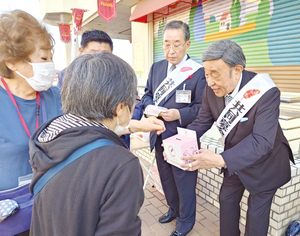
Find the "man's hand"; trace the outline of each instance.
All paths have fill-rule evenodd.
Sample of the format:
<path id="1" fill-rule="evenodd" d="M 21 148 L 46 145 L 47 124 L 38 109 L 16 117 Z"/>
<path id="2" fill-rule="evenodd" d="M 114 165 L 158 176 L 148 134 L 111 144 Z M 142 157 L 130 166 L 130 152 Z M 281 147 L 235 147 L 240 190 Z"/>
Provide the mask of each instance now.
<path id="1" fill-rule="evenodd" d="M 181 119 L 181 117 L 180 113 L 178 109 L 168 109 L 167 111 L 161 112 L 160 113 L 162 117 L 165 121 L 169 121 L 170 123 L 170 121 L 179 120 Z"/>
<path id="2" fill-rule="evenodd" d="M 140 120 L 131 120 L 129 125 L 130 129 L 134 132 L 147 132 L 156 131 L 158 135 L 164 132 L 165 130 L 165 126 L 163 121 L 156 118 L 157 117 L 152 116 L 151 117 L 144 119 Z"/>
<path id="3" fill-rule="evenodd" d="M 200 149 L 198 154 L 190 156 L 186 156 L 181 158 L 183 160 L 194 160 L 193 162 L 180 165 L 184 168 L 187 168 L 188 171 L 194 171 L 200 169 L 209 169 L 217 167 L 225 167 L 225 163 L 226 164 L 222 156 L 218 154 L 216 154 L 211 151 L 207 149 Z"/>

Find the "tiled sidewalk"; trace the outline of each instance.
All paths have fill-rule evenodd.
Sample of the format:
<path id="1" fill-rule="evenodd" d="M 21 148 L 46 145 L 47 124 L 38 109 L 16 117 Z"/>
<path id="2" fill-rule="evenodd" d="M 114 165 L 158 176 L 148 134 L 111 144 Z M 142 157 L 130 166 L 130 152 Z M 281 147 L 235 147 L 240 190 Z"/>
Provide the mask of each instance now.
<path id="1" fill-rule="evenodd" d="M 145 191 L 145 198 L 144 203 L 140 211 L 139 215 L 142 221 L 142 236 L 169 236 L 175 228 L 176 220 L 172 222 L 165 224 L 160 224 L 157 219 L 163 214 L 167 212 L 168 208 L 164 195 L 157 191 L 155 187 L 152 187 L 148 181 Z M 217 208 L 198 196 L 197 197 L 197 203 L 196 222 L 193 229 L 187 236 L 219 236 L 219 209 Z M 140 159 L 144 164 L 148 165 L 148 163 L 140 158 Z M 240 226 L 241 230 L 244 231 L 243 226 Z"/>

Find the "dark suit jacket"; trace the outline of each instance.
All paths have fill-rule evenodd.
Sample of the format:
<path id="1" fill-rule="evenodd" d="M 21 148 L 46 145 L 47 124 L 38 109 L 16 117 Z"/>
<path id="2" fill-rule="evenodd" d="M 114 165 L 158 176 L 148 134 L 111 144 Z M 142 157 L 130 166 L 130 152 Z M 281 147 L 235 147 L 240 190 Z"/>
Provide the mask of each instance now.
<path id="1" fill-rule="evenodd" d="M 179 119 L 171 122 L 164 122 L 166 127 L 166 131 L 161 134 L 163 140 L 177 133 L 177 127 L 181 127 L 185 128 L 189 124 L 195 119 L 201 106 L 202 100 L 202 95 L 206 82 L 205 76 L 203 68 L 198 69 L 190 79 L 186 80 L 182 83 L 169 94 L 167 100 L 164 99 L 159 105 L 165 107 L 169 109 L 174 108 L 179 110 L 181 117 L 181 125 Z M 142 104 L 143 102 L 145 108 L 149 105 L 154 105 L 153 99 L 153 95 L 156 89 L 167 76 L 168 62 L 167 60 L 163 60 L 153 64 L 150 70 L 148 79 L 147 84 L 145 89 L 145 93 L 142 99 Z M 176 103 L 176 90 L 182 90 L 185 83 L 186 85 L 185 90 L 191 90 L 191 103 Z M 156 137 L 157 137 L 155 132 L 151 132 L 150 139 L 150 145 L 152 150 L 156 141 Z"/>
<path id="2" fill-rule="evenodd" d="M 284 136 L 278 121 L 279 116 L 280 94 L 279 89 L 275 87 L 268 90 L 248 112 L 244 117 L 248 117 L 247 121 L 238 123 L 231 131 L 228 135 L 225 141 L 225 151 L 221 154 L 225 161 L 227 166 L 224 174 L 227 176 L 237 173 L 240 179 L 248 191 L 253 194 L 278 188 L 290 180 L 291 176 L 289 158 L 293 161 L 293 156 L 287 140 Z M 212 89 L 206 86 L 203 96 L 203 103 L 198 115 L 194 122 L 186 128 L 196 130 L 198 137 L 201 137 L 212 125 L 218 118 L 225 106 L 224 98 L 215 95 Z M 257 74 L 244 70 L 240 89 Z"/>

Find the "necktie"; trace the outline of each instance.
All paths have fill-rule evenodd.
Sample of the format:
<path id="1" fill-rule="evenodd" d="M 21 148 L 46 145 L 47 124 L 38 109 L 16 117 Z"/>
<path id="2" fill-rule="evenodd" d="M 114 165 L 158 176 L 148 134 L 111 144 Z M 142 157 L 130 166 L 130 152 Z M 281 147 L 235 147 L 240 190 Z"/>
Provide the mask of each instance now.
<path id="1" fill-rule="evenodd" d="M 234 98 L 230 95 L 226 95 L 225 98 L 227 100 L 227 104 L 231 103 L 229 102 Z"/>
<path id="2" fill-rule="evenodd" d="M 177 67 L 174 65 L 172 65 L 169 70 L 169 74 Z M 165 101 L 168 99 L 169 95 L 168 94 L 165 98 Z"/>
<path id="3" fill-rule="evenodd" d="M 174 66 L 173 64 L 170 68 L 170 73 L 176 68 L 175 64 Z"/>

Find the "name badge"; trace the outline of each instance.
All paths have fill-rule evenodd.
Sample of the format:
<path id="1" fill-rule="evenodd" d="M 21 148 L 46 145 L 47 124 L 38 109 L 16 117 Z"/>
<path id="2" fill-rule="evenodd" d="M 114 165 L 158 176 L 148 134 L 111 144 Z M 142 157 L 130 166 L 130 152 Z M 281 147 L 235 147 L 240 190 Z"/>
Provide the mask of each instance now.
<path id="1" fill-rule="evenodd" d="M 176 103 L 191 103 L 191 90 L 176 90 Z"/>

